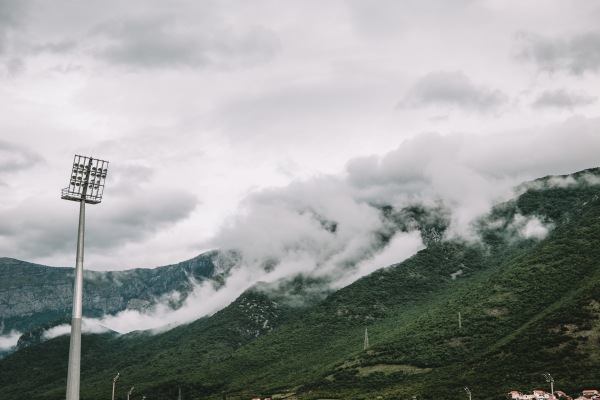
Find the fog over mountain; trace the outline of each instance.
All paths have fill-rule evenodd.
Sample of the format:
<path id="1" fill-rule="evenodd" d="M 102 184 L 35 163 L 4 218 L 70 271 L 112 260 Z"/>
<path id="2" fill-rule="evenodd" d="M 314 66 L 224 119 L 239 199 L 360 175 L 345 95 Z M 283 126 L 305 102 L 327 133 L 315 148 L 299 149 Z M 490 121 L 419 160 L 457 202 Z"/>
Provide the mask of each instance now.
<path id="1" fill-rule="evenodd" d="M 400 226 L 383 217 L 382 209 L 388 206 L 396 210 L 419 205 L 429 213 L 430 226 L 439 228 L 439 240 L 459 237 L 470 241 L 478 239 L 473 222 L 490 211 L 491 206 L 515 196 L 525 189 L 542 184 L 538 182 L 523 184 L 518 180 L 521 176 L 510 171 L 488 172 L 500 164 L 493 153 L 486 158 L 468 148 L 474 141 L 465 141 L 463 135 L 443 137 L 435 134 L 425 134 L 408 141 L 397 149 L 381 157 L 374 156 L 354 159 L 348 163 L 345 174 L 322 176 L 281 187 L 261 190 L 247 197 L 238 213 L 230 217 L 211 241 L 213 248 L 230 252 L 231 259 L 223 261 L 235 266 L 228 273 L 222 285 L 209 280 L 197 283 L 190 277 L 195 288 L 175 310 L 171 302 L 181 296 L 176 291 L 155 300 L 155 305 L 142 309 L 129 309 L 99 318 L 87 318 L 84 329 L 93 332 L 109 329 L 123 333 L 135 330 L 153 329 L 157 332 L 210 315 L 228 305 L 245 290 L 261 282 L 267 290 L 273 290 L 283 283 L 300 275 L 324 280 L 331 289 L 338 289 L 375 270 L 402 261 L 424 248 L 425 224 L 406 214 L 406 225 Z M 512 221 L 494 223 L 506 223 L 505 234 L 521 238 L 543 238 L 553 227 L 553 223 L 517 214 Z M 544 185 L 563 187 L 580 183 L 595 185 L 599 183 L 595 175 L 585 175 L 578 181 L 571 177 L 549 179 Z M 44 336 L 48 338 L 69 333 L 69 325 L 49 329 Z M 16 331 L 3 335 L 4 348 L 13 347 L 19 336 Z M 575 165 L 583 160 L 568 160 L 564 160 Z M 586 135 L 575 135 L 581 141 L 586 140 Z M 102 273 L 97 272 L 98 279 L 102 279 Z"/>
<path id="2" fill-rule="evenodd" d="M 258 0 L 241 4 L 235 1 L 89 1 L 83 5 L 61 0 L 50 3 L 0 1 L 0 79 L 2 83 L 0 126 L 0 256 L 58 267 L 74 266 L 78 205 L 60 199 L 74 153 L 110 161 L 103 203 L 87 208 L 85 270 L 118 271 L 174 264 L 214 249 L 237 252 L 236 266 L 222 283 L 200 282 L 175 313 L 169 308 L 130 310 L 88 323 L 123 332 L 188 322 L 221 309 L 257 281 L 276 286 L 299 274 L 322 279 L 331 289 L 340 288 L 376 269 L 403 260 L 427 245 L 429 234 L 478 240 L 471 223 L 497 203 L 512 197 L 518 184 L 543 176 L 565 174 L 597 166 L 600 149 L 600 116 L 597 105 L 600 92 L 600 6 L 587 0 L 504 3 L 489 1 L 396 1 L 337 0 L 326 3 Z M 419 223 L 399 224 L 383 217 L 388 206 L 396 212 L 418 205 L 436 216 L 427 229 L 443 222 L 443 230 L 421 233 Z M 512 221 L 511 233 L 542 238 L 553 226 L 530 218 Z M 13 343 L 17 335 L 2 331 L 2 340 Z"/>

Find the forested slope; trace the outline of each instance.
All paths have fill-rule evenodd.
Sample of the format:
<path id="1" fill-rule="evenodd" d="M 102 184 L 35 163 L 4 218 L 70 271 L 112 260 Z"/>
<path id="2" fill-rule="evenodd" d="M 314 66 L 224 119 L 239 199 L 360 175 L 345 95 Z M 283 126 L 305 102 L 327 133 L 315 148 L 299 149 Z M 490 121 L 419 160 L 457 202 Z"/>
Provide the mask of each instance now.
<path id="1" fill-rule="evenodd" d="M 82 399 L 104 399 L 116 372 L 124 373 L 120 384 L 153 398 L 174 398 L 180 386 L 185 398 L 248 398 L 259 395 L 291 395 L 305 399 L 330 398 L 436 398 L 465 399 L 464 386 L 468 386 L 477 398 L 502 398 L 512 388 L 524 391 L 546 387 L 541 373 L 550 372 L 556 380 L 555 387 L 575 396 L 583 389 L 597 388 L 597 371 L 600 366 L 600 246 L 600 209 L 599 172 L 596 168 L 566 177 L 548 177 L 526 184 L 517 198 L 499 205 L 475 225 L 481 240 L 464 240 L 457 237 L 431 241 L 428 247 L 404 262 L 381 269 L 299 310 L 282 305 L 280 292 L 274 295 L 260 285 L 211 317 L 156 335 L 140 332 L 127 335 L 85 335 L 83 344 Z M 19 394 L 38 399 L 63 398 L 68 338 L 61 337 L 16 353 L 0 361 L 0 397 L 10 399 Z M 364 329 L 368 329 L 369 347 L 364 349 Z M 33 381 L 27 377 L 34 367 L 37 374 Z M 299 280 L 297 285 L 308 284 L 310 279 Z"/>

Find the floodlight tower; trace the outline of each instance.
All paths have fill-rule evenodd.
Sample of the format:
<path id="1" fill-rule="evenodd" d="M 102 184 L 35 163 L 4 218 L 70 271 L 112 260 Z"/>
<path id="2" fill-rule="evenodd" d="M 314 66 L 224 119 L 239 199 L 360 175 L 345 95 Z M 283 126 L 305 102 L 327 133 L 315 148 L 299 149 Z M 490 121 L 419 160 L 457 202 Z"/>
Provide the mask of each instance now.
<path id="1" fill-rule="evenodd" d="M 121 375 L 119 371 L 113 380 L 112 391 L 112 400 L 116 399 L 115 398 L 115 390 L 116 382 L 120 379 Z"/>
<path id="2" fill-rule="evenodd" d="M 107 171 L 108 162 L 106 161 L 83 156 L 75 155 L 68 187 L 61 190 L 61 199 L 80 202 L 76 263 L 71 327 L 66 400 L 79 400 L 80 382 L 81 336 L 82 312 L 83 270 L 85 211 L 85 203 L 96 204 L 101 203 Z"/>
<path id="3" fill-rule="evenodd" d="M 127 395 L 127 400 L 130 400 L 130 396 L 134 389 L 134 387 L 132 386 Z"/>
<path id="4" fill-rule="evenodd" d="M 548 373 L 544 373 L 543 376 L 547 382 L 551 384 L 551 392 L 553 399 L 554 397 L 554 390 L 553 386 L 554 380 L 550 374 Z"/>

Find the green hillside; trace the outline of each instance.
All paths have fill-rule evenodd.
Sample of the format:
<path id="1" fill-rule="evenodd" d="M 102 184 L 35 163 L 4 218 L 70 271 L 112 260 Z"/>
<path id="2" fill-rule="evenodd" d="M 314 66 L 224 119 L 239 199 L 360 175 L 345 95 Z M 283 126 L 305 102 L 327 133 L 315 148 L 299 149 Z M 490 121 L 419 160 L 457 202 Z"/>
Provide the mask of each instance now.
<path id="1" fill-rule="evenodd" d="M 592 169 L 565 177 L 546 177 L 522 186 L 520 197 L 497 206 L 475 225 L 482 241 L 466 241 L 458 239 L 429 240 L 428 247 L 402 263 L 383 268 L 334 293 L 321 302 L 318 298 L 301 309 L 286 306 L 279 293 L 270 294 L 268 286 L 259 285 L 213 316 L 157 335 L 141 332 L 124 335 L 83 335 L 82 399 L 105 399 L 110 392 L 113 378 L 117 371 L 123 374 L 117 398 L 125 399 L 127 388 L 135 386 L 135 394 L 152 399 L 175 399 L 179 387 L 185 399 L 242 399 L 270 395 L 276 398 L 327 399 L 407 398 L 431 399 L 437 397 L 465 399 L 464 387 L 469 386 L 474 398 L 503 398 L 509 390 L 549 389 L 541 374 L 548 372 L 556 379 L 555 388 L 576 397 L 582 389 L 599 389 L 600 345 L 600 246 L 600 170 Z M 0 399 L 64 399 L 68 337 L 60 337 L 17 352 L 0 361 Z M 289 290 L 311 284 L 311 277 L 299 278 Z M 365 329 L 368 329 L 369 347 L 364 349 Z M 383 218 L 395 213 L 386 206 Z M 546 237 L 539 232 L 548 228 Z"/>

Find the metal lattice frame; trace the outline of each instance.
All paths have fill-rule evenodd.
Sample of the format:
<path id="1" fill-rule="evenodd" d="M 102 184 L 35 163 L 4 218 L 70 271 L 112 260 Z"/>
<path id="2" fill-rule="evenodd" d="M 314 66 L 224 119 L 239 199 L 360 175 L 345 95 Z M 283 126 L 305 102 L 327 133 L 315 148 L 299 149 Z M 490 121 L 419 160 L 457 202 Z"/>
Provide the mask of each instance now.
<path id="1" fill-rule="evenodd" d="M 102 199 L 105 181 L 107 173 L 108 161 L 101 160 L 75 154 L 71 177 L 67 188 L 62 189 L 61 198 L 66 200 L 79 201 L 83 200 L 89 204 L 96 204 L 100 203 Z"/>

